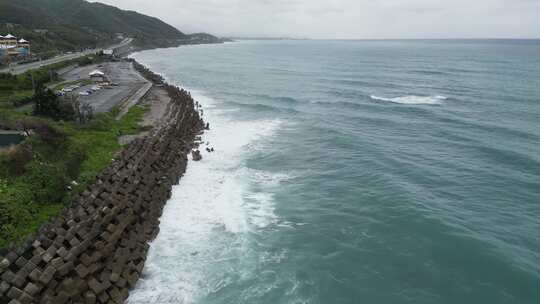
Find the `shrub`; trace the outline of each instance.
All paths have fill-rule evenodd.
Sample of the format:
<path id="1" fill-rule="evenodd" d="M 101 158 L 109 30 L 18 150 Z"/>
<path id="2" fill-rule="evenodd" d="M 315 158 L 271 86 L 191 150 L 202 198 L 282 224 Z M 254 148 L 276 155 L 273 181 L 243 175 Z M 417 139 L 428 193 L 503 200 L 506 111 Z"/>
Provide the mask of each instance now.
<path id="1" fill-rule="evenodd" d="M 76 116 L 76 112 L 73 105 L 69 99 L 60 98 L 51 90 L 40 86 L 36 91 L 33 99 L 35 103 L 33 113 L 34 115 L 48 117 L 58 121 L 59 120 L 74 120 Z"/>
<path id="2" fill-rule="evenodd" d="M 66 134 L 54 127 L 46 123 L 38 123 L 34 125 L 34 130 L 39 139 L 44 142 L 54 147 L 57 147 L 64 143 L 66 139 Z"/>
<path id="3" fill-rule="evenodd" d="M 31 190 L 30 189 L 19 184 L 17 185 L 9 185 L 7 181 L 0 178 L 0 247 L 6 246 L 6 240 L 13 239 L 17 232 L 17 226 L 21 223 L 26 223 L 32 216 L 32 210 L 34 210 L 32 200 Z"/>
<path id="4" fill-rule="evenodd" d="M 62 168 L 44 163 L 33 162 L 26 166 L 27 173 L 18 180 L 32 190 L 32 200 L 44 204 L 52 204 L 62 202 L 66 192 L 67 179 L 63 172 Z"/>
<path id="5" fill-rule="evenodd" d="M 66 154 L 65 160 L 64 165 L 65 163 L 65 169 L 66 174 L 70 179 L 75 180 L 79 176 L 81 164 L 87 159 L 87 154 L 85 150 L 81 147 L 72 147 Z"/>
<path id="6" fill-rule="evenodd" d="M 33 156 L 30 146 L 23 144 L 9 147 L 4 151 L 2 152 L 3 156 L 2 158 L 5 163 L 4 165 L 7 169 L 7 173 L 8 175 L 17 177 L 25 173 L 25 166 L 32 160 Z"/>

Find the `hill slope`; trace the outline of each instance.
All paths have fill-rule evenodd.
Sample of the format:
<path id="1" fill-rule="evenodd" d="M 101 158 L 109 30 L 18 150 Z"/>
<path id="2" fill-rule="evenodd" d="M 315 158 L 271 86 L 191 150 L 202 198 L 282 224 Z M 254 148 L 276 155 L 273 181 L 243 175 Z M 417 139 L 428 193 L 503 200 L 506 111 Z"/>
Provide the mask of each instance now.
<path id="1" fill-rule="evenodd" d="M 123 33 L 128 36 L 136 38 L 136 43 L 155 46 L 173 46 L 195 38 L 182 32 L 158 19 L 135 12 L 122 10 L 115 7 L 99 3 L 92 3 L 82 0 L 0 0 L 0 33 L 14 32 L 16 35 L 31 39 L 34 45 L 34 51 L 72 50 L 84 47 L 93 47 L 112 43 L 116 38 L 116 33 Z"/>

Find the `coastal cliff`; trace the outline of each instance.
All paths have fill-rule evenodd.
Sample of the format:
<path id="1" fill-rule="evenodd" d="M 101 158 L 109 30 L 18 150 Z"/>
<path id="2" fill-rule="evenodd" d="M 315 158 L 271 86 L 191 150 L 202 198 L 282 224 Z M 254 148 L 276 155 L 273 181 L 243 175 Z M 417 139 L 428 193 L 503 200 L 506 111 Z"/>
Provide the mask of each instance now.
<path id="1" fill-rule="evenodd" d="M 158 234 L 160 217 L 164 206 L 171 194 L 172 185 L 177 184 L 186 169 L 189 154 L 194 146 L 196 137 L 201 133 L 205 125 L 198 113 L 193 99 L 187 91 L 164 83 L 162 78 L 135 62 L 135 67 L 149 80 L 166 90 L 171 100 L 169 110 L 163 122 L 144 137 L 135 139 L 124 148 L 104 171 L 100 173 L 95 182 L 73 200 L 72 204 L 51 222 L 42 226 L 37 235 L 29 239 L 19 246 L 12 246 L 0 253 L 0 303 L 48 303 L 52 304 L 73 303 L 123 303 L 128 297 L 130 288 L 134 287 L 143 269 L 150 241 Z"/>

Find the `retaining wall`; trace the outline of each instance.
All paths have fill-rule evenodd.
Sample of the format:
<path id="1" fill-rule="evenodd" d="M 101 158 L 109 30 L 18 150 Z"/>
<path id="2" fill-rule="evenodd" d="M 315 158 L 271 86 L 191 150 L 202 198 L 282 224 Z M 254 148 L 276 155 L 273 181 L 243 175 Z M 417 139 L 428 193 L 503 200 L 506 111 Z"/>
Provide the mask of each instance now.
<path id="1" fill-rule="evenodd" d="M 159 230 L 159 219 L 166 201 L 170 198 L 172 186 L 178 183 L 186 168 L 188 154 L 191 150 L 194 139 L 203 129 L 203 123 L 194 106 L 194 102 L 189 93 L 172 86 L 164 85 L 174 103 L 167 122 L 154 130 L 150 136 L 136 140 L 127 146 L 110 166 L 98 176 L 96 182 L 75 198 L 71 206 L 63 211 L 56 219 L 42 227 L 36 237 L 30 238 L 21 246 L 0 253 L 0 303 L 18 304 L 35 303 L 61 304 L 68 303 L 123 303 L 128 298 L 129 290 L 134 287 L 142 272 L 149 247 L 148 242 L 156 236 Z M 163 81 L 154 73 L 154 82 Z"/>

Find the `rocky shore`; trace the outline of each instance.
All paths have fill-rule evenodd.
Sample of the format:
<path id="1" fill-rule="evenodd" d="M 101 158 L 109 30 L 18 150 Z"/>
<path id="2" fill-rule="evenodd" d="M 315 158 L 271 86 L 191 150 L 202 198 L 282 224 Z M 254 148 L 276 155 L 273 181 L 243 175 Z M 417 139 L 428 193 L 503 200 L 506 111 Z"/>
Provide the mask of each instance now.
<path id="1" fill-rule="evenodd" d="M 20 304 L 35 303 L 58 304 L 69 303 L 123 303 L 128 297 L 130 289 L 134 287 L 142 272 L 150 242 L 159 233 L 159 220 L 164 206 L 171 195 L 172 186 L 178 183 L 186 169 L 189 153 L 196 147 L 195 140 L 203 131 L 206 126 L 200 116 L 195 102 L 187 91 L 165 83 L 163 79 L 134 61 L 135 68 L 156 86 L 165 91 L 170 99 L 167 110 L 160 119 L 151 118 L 153 129 L 143 137 L 132 139 L 105 170 L 99 174 L 95 182 L 73 200 L 72 204 L 50 223 L 43 225 L 36 236 L 29 239 L 20 246 L 12 246 L 0 253 L 0 303 Z"/>

